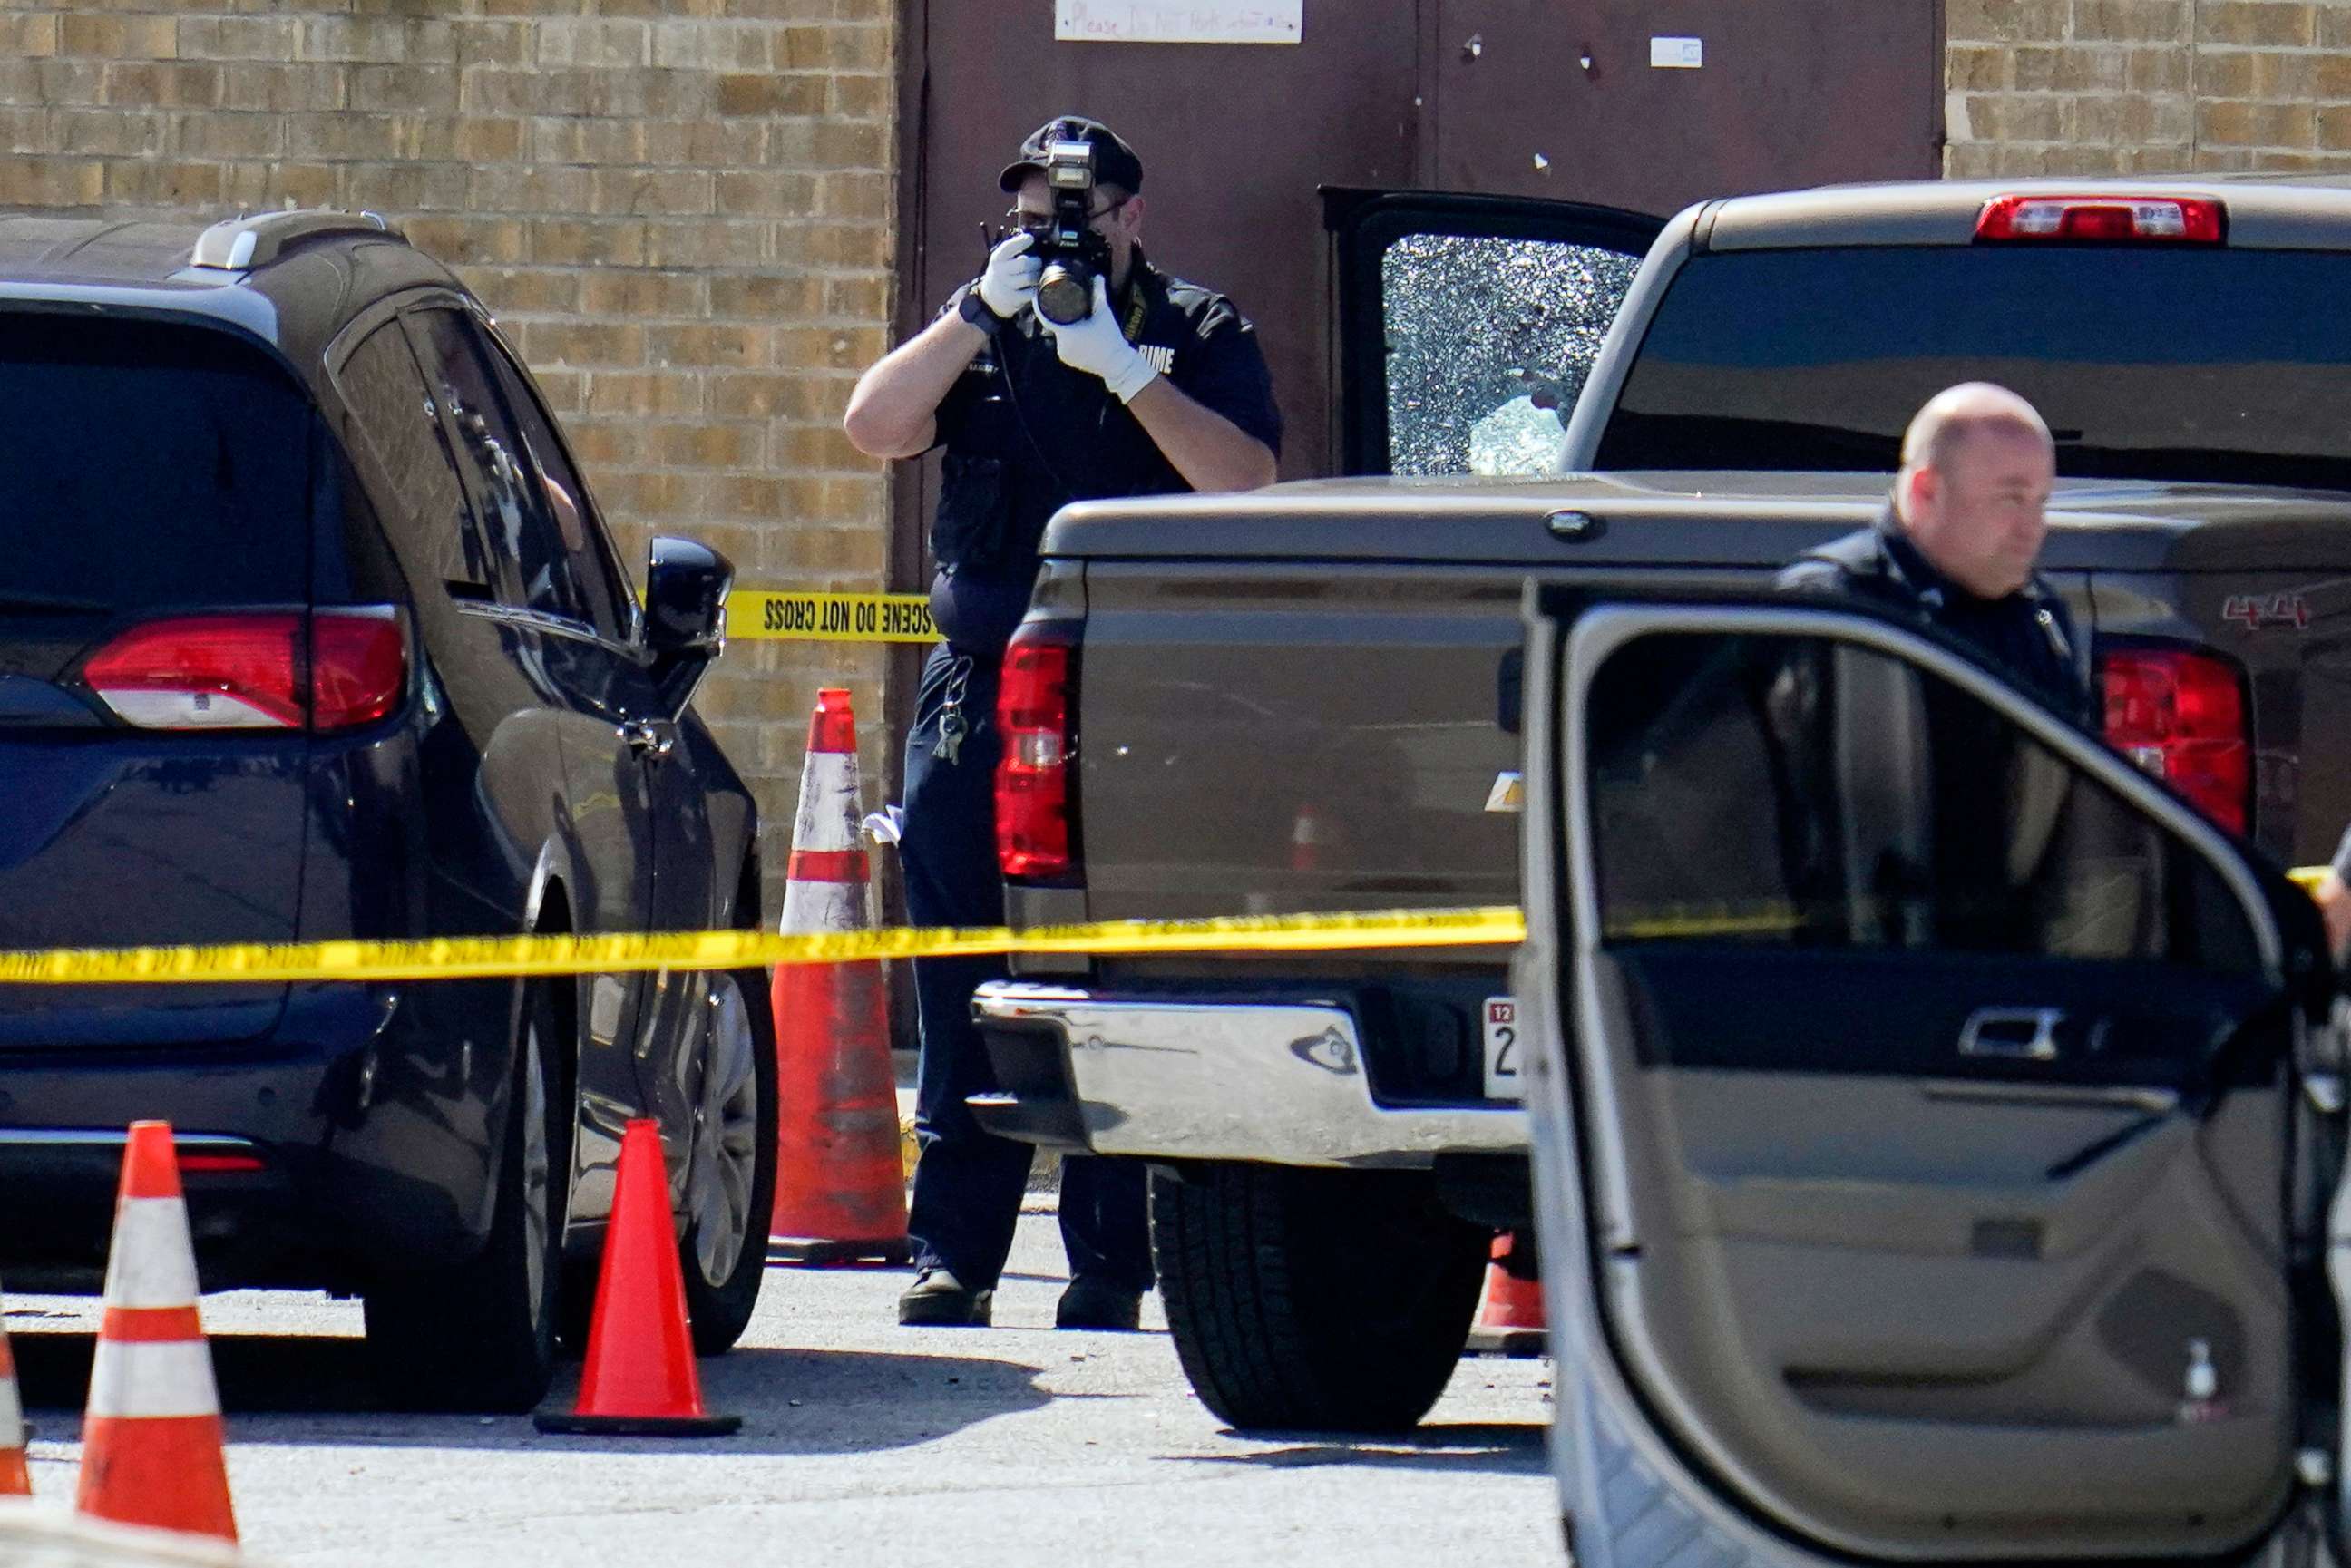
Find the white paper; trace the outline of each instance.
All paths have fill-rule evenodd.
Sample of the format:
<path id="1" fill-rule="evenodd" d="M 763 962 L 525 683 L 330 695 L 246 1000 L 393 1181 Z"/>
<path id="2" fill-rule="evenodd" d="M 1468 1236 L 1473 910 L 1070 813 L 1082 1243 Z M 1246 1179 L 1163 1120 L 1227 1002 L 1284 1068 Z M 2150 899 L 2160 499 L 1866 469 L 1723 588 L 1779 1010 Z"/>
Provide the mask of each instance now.
<path id="1" fill-rule="evenodd" d="M 1700 37 L 1653 37 L 1650 40 L 1650 64 L 1653 68 L 1701 68 L 1703 65 L 1703 41 Z"/>
<path id="2" fill-rule="evenodd" d="M 1298 44 L 1302 37 L 1302 0 L 1056 0 L 1055 37 L 1062 42 Z"/>

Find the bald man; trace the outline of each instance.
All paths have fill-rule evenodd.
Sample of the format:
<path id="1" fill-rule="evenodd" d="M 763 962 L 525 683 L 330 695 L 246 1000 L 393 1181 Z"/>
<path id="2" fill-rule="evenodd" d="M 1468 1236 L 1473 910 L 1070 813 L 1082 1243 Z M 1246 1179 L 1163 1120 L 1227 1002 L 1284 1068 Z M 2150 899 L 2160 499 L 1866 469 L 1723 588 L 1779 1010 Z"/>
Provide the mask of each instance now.
<path id="1" fill-rule="evenodd" d="M 1984 382 L 1947 388 L 1920 409 L 1907 430 L 1888 506 L 1875 526 L 1809 553 L 1782 573 L 1781 586 L 1802 591 L 1857 595 L 1914 612 L 1970 644 L 2049 706 L 2085 722 L 2094 716 L 2087 658 L 2064 601 L 2034 571 L 2046 530 L 2045 509 L 2054 478 L 2054 448 L 2048 428 L 2033 406 L 2011 391 Z"/>

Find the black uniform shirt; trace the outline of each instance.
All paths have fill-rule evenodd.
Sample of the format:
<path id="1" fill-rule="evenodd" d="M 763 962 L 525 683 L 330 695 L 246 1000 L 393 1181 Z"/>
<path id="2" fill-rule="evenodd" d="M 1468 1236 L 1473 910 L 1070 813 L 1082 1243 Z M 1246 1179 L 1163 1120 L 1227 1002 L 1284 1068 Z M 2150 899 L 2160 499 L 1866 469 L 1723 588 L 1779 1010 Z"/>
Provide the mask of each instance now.
<path id="1" fill-rule="evenodd" d="M 1903 532 L 1890 507 L 1876 526 L 1846 537 L 1801 558 L 1780 575 L 1780 586 L 1801 591 L 1855 593 L 1914 612 L 1949 633 L 1976 647 L 1992 664 L 2046 706 L 2077 722 L 2095 723 L 2093 695 L 2070 612 L 2060 596 L 2037 576 L 2019 591 L 1988 601 L 1945 579 Z"/>
<path id="2" fill-rule="evenodd" d="M 1027 609 L 1044 527 L 1055 511 L 1071 500 L 1181 492 L 1190 487 L 1134 416 L 1095 376 L 1063 365 L 1050 332 L 1031 309 L 1003 327 L 951 390 L 937 412 L 937 440 L 946 446 L 941 498 L 930 541 L 943 572 L 932 590 L 932 610 L 943 633 L 960 650 L 998 651 Z M 1137 251 L 1126 289 L 1112 303 L 1128 337 L 1176 388 L 1279 454 L 1282 423 L 1253 326 L 1222 296 L 1157 271 Z M 954 311 L 975 285 L 966 285 L 945 307 Z"/>

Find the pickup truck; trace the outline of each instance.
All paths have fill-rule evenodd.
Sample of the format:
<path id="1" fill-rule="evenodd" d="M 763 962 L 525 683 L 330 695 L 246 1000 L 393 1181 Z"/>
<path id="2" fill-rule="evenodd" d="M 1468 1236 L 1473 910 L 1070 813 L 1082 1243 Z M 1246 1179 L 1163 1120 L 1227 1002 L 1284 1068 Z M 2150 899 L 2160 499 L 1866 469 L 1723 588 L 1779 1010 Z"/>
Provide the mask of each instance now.
<path id="1" fill-rule="evenodd" d="M 1886 184 L 1718 200 L 1658 221 L 1591 207 L 1454 196 L 1332 196 L 1341 446 L 1356 476 L 1251 493 L 1078 504 L 1054 519 L 1030 612 L 1006 660 L 998 830 L 1011 923 L 1510 904 L 1520 900 L 1521 588 L 1605 595 L 1755 590 L 1792 558 L 1877 516 L 1910 413 L 1953 381 L 1992 378 L 2030 397 L 2053 427 L 2062 476 L 2043 570 L 2071 601 L 2105 693 L 2105 740 L 2214 823 L 2283 862 L 2325 859 L 2351 813 L 2351 328 L 2335 304 L 2351 280 L 2351 191 L 2286 181 Z M 1518 1012 L 1501 949 L 1029 960 L 975 999 L 1000 1088 L 972 1102 L 986 1125 L 1042 1145 L 1149 1160 L 1155 1241 L 1171 1331 L 1196 1391 L 1235 1427 L 1399 1428 L 1426 1413 L 1460 1354 L 1493 1232 L 1531 1221 Z M 1700 780 L 1662 770 L 1646 781 L 1639 851 L 1661 873 L 1716 843 Z"/>

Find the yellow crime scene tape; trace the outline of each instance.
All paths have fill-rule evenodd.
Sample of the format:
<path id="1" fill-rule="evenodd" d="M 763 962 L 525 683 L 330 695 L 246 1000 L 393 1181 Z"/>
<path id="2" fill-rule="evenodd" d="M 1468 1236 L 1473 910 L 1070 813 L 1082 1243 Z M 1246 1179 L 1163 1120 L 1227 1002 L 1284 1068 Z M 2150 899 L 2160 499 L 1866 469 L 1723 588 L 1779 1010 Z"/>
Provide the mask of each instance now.
<path id="1" fill-rule="evenodd" d="M 841 592 L 778 590 L 737 590 L 726 596 L 727 632 L 730 639 L 862 642 L 933 643 L 940 639 L 930 614 L 927 595 Z"/>
<path id="2" fill-rule="evenodd" d="M 1076 924 L 1037 927 L 894 928 L 794 936 L 742 930 L 266 944 L 0 950 L 0 986 L 439 979 L 574 975 L 670 969 L 716 970 L 804 964 L 983 955 L 1140 955 L 1159 953 L 1293 952 L 1518 945 L 1526 936 L 1523 913 L 1513 905 Z M 1611 925 L 1606 935 L 1615 940 L 1772 934 L 1796 924 L 1792 906 L 1737 909 L 1722 906 L 1652 912 Z M 2304 866 L 2289 873 L 2297 884 L 2313 888 L 2327 868 Z"/>
<path id="3" fill-rule="evenodd" d="M 1229 951 L 1276 952 L 1516 944 L 1525 935 L 1521 914 L 1512 906 L 1455 909 L 1096 923 L 1030 928 L 901 928 L 800 936 L 729 931 L 0 951 L 0 984 L 26 985 L 429 979 L 565 975 L 670 969 L 716 970 L 779 965 L 998 954 L 1136 954 Z"/>

